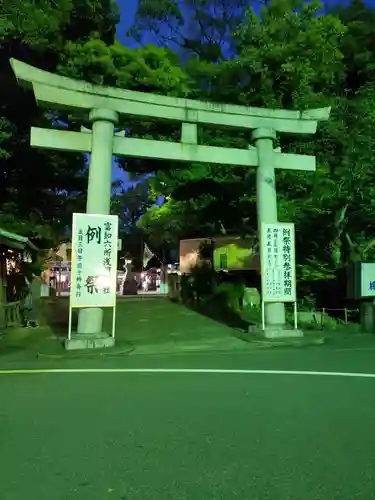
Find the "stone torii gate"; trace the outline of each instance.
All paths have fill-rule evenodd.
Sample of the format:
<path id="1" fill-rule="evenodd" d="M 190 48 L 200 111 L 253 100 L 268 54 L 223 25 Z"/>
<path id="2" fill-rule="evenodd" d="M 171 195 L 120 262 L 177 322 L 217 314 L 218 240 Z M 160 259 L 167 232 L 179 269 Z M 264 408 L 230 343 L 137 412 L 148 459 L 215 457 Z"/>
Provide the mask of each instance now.
<path id="1" fill-rule="evenodd" d="M 304 111 L 295 111 L 257 108 L 198 101 L 94 85 L 47 72 L 11 58 L 10 63 L 19 82 L 33 89 L 37 103 L 47 108 L 69 109 L 77 115 L 85 116 L 92 125 L 91 131 L 83 128 L 80 132 L 64 131 L 31 127 L 31 146 L 49 149 L 91 153 L 87 200 L 87 213 L 108 214 L 110 209 L 112 159 L 113 155 L 118 156 L 170 160 L 188 163 L 197 162 L 223 164 L 247 167 L 258 167 L 256 176 L 258 227 L 260 232 L 261 223 L 274 223 L 278 222 L 275 182 L 275 169 L 282 169 L 312 171 L 316 169 L 315 157 L 293 154 L 283 154 L 279 148 L 274 149 L 273 144 L 277 133 L 312 134 L 316 132 L 318 121 L 329 120 L 330 107 Z M 113 133 L 115 126 L 125 121 L 127 117 L 173 121 L 181 124 L 181 142 L 170 142 L 126 137 L 122 134 Z M 247 130 L 255 145 L 245 149 L 226 148 L 198 145 L 197 126 Z M 79 316 L 77 334 L 98 336 L 102 331 L 102 308 L 81 309 Z M 289 332 L 285 326 L 285 312 L 283 303 L 266 303 L 265 308 L 266 333 L 272 330 Z"/>

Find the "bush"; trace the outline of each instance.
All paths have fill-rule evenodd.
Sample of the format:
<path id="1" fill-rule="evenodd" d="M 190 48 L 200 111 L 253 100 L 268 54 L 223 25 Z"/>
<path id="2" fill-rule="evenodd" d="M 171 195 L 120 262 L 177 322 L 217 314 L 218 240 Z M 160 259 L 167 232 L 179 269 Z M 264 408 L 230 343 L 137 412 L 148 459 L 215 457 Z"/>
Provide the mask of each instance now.
<path id="1" fill-rule="evenodd" d="M 214 294 L 221 296 L 223 301 L 229 309 L 235 312 L 239 313 L 242 308 L 242 302 L 245 290 L 245 286 L 241 283 L 232 283 L 229 282 L 216 285 L 214 290 Z"/>
<path id="2" fill-rule="evenodd" d="M 210 299 L 210 297 L 213 293 L 214 284 L 215 280 L 215 274 L 210 264 L 205 263 L 201 263 L 193 268 L 190 279 L 194 296 L 197 302 L 206 301 Z"/>
<path id="3" fill-rule="evenodd" d="M 180 290 L 181 298 L 182 302 L 186 303 L 193 302 L 194 300 L 194 293 L 193 284 L 190 276 L 188 275 L 181 275 L 180 286 Z"/>

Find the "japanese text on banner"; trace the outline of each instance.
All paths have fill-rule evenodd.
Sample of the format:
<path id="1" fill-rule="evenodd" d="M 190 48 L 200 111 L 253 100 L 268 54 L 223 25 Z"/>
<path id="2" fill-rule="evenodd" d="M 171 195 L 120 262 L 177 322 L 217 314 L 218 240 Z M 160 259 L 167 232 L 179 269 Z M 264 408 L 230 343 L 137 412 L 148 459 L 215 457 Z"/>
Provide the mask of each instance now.
<path id="1" fill-rule="evenodd" d="M 262 278 L 262 293 L 264 301 L 294 301 L 296 296 L 295 289 L 295 274 L 294 251 L 294 228 L 292 224 L 274 223 L 276 224 L 262 224 L 261 248 Z"/>
<path id="2" fill-rule="evenodd" d="M 72 258 L 76 264 L 72 268 L 72 280 L 71 301 L 72 307 L 98 307 L 113 306 L 116 294 L 117 252 L 117 243 L 118 221 L 117 216 L 82 214 L 73 214 L 74 226 L 72 253 Z"/>

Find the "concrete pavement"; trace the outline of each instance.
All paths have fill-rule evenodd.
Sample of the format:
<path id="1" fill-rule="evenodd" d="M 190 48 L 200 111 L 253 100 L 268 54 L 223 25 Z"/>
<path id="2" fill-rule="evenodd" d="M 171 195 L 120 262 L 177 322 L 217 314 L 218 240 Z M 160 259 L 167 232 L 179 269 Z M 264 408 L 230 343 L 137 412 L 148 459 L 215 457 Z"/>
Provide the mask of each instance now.
<path id="1" fill-rule="evenodd" d="M 346 500 L 375 498 L 375 407 L 372 402 L 375 389 L 375 379 L 352 378 L 340 376 L 219 373 L 64 373 L 12 374 L 1 371 L 0 376 L 0 455 L 3 459 L 0 468 L 0 500 L 17 500 L 34 497 L 43 500 L 149 500 L 246 500 Z M 213 353 L 167 356 L 136 356 L 125 358 L 42 360 L 25 362 L 25 368 L 99 369 L 140 369 L 144 368 L 300 370 L 342 372 L 375 372 L 375 350 L 311 348 L 307 350 L 279 350 L 220 354 Z"/>
<path id="2" fill-rule="evenodd" d="M 81 353 L 66 352 L 62 345 L 68 330 L 68 301 L 63 298 L 53 303 L 44 303 L 45 322 L 37 329 L 10 329 L 7 335 L 0 340 L 0 367 L 12 360 L 24 362 L 37 356 L 67 357 L 80 356 L 85 354 L 99 356 L 155 354 L 171 354 L 188 352 L 237 351 L 247 351 L 272 347 L 272 342 L 258 339 L 247 334 L 240 327 L 234 328 L 207 317 L 179 304 L 175 304 L 166 299 L 124 299 L 118 301 L 116 320 L 116 347 L 112 350 Z M 308 332 L 302 342 L 303 346 L 319 343 L 327 338 L 327 348 L 330 349 L 330 344 L 346 346 L 375 347 L 375 337 L 371 335 L 361 335 L 351 330 L 349 326 L 345 331 L 335 332 L 324 331 Z M 105 329 L 111 332 L 112 310 L 106 309 L 105 314 Z M 278 349 L 284 347 L 286 342 L 274 342 Z M 300 338 L 288 342 L 292 344 L 301 343 Z"/>

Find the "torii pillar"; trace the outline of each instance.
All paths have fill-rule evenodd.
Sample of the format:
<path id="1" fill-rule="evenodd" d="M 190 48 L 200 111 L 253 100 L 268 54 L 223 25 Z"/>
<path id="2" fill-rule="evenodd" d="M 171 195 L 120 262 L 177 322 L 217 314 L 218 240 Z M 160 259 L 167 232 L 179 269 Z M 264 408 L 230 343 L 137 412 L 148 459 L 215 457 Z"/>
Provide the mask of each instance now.
<path id="1" fill-rule="evenodd" d="M 273 141 L 278 133 L 301 134 L 312 134 L 316 132 L 318 122 L 329 118 L 330 107 L 303 111 L 257 108 L 206 102 L 164 96 L 95 85 L 46 72 L 11 58 L 12 68 L 18 80 L 23 84 L 32 87 L 37 103 L 47 108 L 70 109 L 78 116 L 90 121 L 93 129 L 77 132 L 31 127 L 31 146 L 49 149 L 91 153 L 87 203 L 87 213 L 108 214 L 110 209 L 112 156 L 158 159 L 188 163 L 196 162 L 247 167 L 257 167 L 257 196 L 258 224 L 277 222 L 277 202 L 275 184 L 275 169 L 316 171 L 315 157 L 295 154 L 285 154 L 273 148 Z M 125 119 L 121 115 L 142 120 L 166 120 L 181 123 L 181 142 L 159 141 L 125 137 L 114 132 L 115 124 L 124 125 Z M 256 147 L 251 146 L 247 149 L 225 148 L 199 145 L 197 139 L 197 125 L 250 131 Z M 274 336 L 272 330 L 277 331 L 279 336 L 289 336 L 292 332 L 285 323 L 284 303 L 266 303 L 265 308 L 266 316 L 265 335 Z M 83 334 L 86 338 L 91 335 L 96 339 L 102 334 L 102 309 L 89 309 L 80 310 L 77 335 Z"/>
<path id="2" fill-rule="evenodd" d="M 89 114 L 89 119 L 92 124 L 92 141 L 87 196 L 86 213 L 93 214 L 109 214 L 111 201 L 113 146 L 114 128 L 117 123 L 119 118 L 118 113 L 112 110 L 103 108 L 93 108 Z M 96 337 L 106 335 L 102 332 L 103 316 L 103 309 L 99 308 L 84 308 L 79 311 L 77 330 L 77 334 L 81 334 L 86 336 L 91 334 Z"/>
<path id="3" fill-rule="evenodd" d="M 270 128 L 258 128 L 252 132 L 252 138 L 255 143 L 258 154 L 258 166 L 256 174 L 257 209 L 258 227 L 259 235 L 262 223 L 274 223 L 278 222 L 277 197 L 275 179 L 274 156 L 274 151 L 273 142 L 276 138 L 276 131 Z M 277 329 L 283 330 L 285 323 L 285 308 L 283 303 L 270 302 L 264 304 L 266 323 L 268 330 Z M 298 335 L 300 332 L 293 332 Z"/>

